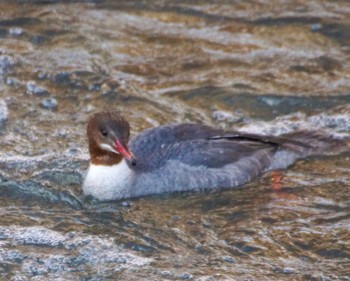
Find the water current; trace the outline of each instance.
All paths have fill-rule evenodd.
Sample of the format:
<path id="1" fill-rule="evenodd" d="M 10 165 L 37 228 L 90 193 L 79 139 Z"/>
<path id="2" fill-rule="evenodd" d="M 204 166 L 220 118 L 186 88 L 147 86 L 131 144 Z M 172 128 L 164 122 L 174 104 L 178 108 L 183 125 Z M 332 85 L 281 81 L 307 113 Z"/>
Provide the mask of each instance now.
<path id="1" fill-rule="evenodd" d="M 146 128 L 172 122 L 195 122 L 223 128 L 275 135 L 300 130 L 323 131 L 338 137 L 350 135 L 350 3 L 346 0 L 293 0 L 144 1 L 65 1 L 45 0 L 31 1 L 0 1 L 0 280 L 199 280 L 203 281 L 228 280 L 350 280 L 350 152 L 325 151 L 325 155 L 303 159 L 283 171 L 282 191 L 271 191 L 270 173 L 236 189 L 160 195 L 113 202 L 99 202 L 83 196 L 81 186 L 89 158 L 85 134 L 86 120 L 91 113 L 101 110 L 114 109 L 122 111 L 129 121 L 134 135 Z"/>

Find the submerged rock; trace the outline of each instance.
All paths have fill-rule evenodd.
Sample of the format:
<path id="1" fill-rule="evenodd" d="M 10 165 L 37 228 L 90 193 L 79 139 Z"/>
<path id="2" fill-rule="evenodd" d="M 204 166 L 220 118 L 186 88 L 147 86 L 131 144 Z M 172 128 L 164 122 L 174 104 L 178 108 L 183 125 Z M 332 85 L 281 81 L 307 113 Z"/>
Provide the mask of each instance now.
<path id="1" fill-rule="evenodd" d="M 45 98 L 41 103 L 41 107 L 45 109 L 53 110 L 57 108 L 58 103 L 56 99 L 51 97 L 47 98 Z"/>
<path id="2" fill-rule="evenodd" d="M 8 110 L 6 102 L 4 100 L 0 99 L 0 135 L 3 135 L 3 132 L 7 123 L 8 117 Z"/>
<path id="3" fill-rule="evenodd" d="M 229 263 L 236 263 L 236 260 L 230 256 L 225 256 L 224 255 L 223 260 Z"/>
<path id="4" fill-rule="evenodd" d="M 6 84 L 9 86 L 16 86 L 20 85 L 20 83 L 16 78 L 12 77 L 7 77 L 6 80 Z"/>
<path id="5" fill-rule="evenodd" d="M 0 124 L 8 120 L 8 110 L 6 102 L 2 99 L 0 99 Z"/>
<path id="6" fill-rule="evenodd" d="M 178 279 L 183 280 L 192 280 L 193 278 L 194 277 L 190 274 L 186 272 L 184 273 L 183 273 L 179 275 L 178 274 Z"/>
<path id="7" fill-rule="evenodd" d="M 41 87 L 37 85 L 35 81 L 28 81 L 26 85 L 27 93 L 33 95 L 42 96 L 47 94 L 50 92 L 45 88 Z"/>
<path id="8" fill-rule="evenodd" d="M 14 36 L 19 36 L 23 34 L 23 29 L 18 27 L 14 27 L 9 29 L 9 34 L 13 35 Z"/>
<path id="9" fill-rule="evenodd" d="M 68 72 L 62 72 L 58 73 L 53 77 L 53 81 L 57 84 L 64 85 L 69 85 L 71 82 L 71 74 Z"/>
<path id="10" fill-rule="evenodd" d="M 14 65 L 14 61 L 13 61 L 12 57 L 5 55 L 1 55 L 0 58 L 0 79 L 1 79 L 6 75 L 10 68 L 11 67 Z"/>

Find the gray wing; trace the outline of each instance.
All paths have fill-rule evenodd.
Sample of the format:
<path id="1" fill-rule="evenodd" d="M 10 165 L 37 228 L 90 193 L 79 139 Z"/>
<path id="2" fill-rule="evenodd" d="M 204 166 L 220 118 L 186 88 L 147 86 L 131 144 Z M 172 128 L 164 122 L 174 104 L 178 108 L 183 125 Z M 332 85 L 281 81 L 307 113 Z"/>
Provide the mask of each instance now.
<path id="1" fill-rule="evenodd" d="M 175 160 L 191 166 L 204 166 L 210 168 L 219 168 L 231 163 L 233 163 L 244 157 L 252 156 L 256 153 L 263 150 L 273 155 L 279 146 L 278 142 L 270 138 L 252 134 L 245 134 L 237 132 L 227 132 L 223 130 L 212 128 L 208 126 L 195 124 L 180 124 L 178 125 L 166 125 L 146 130 L 129 141 L 130 148 L 137 160 L 137 165 L 131 168 L 136 170 L 149 171 L 163 166 L 168 160 Z"/>

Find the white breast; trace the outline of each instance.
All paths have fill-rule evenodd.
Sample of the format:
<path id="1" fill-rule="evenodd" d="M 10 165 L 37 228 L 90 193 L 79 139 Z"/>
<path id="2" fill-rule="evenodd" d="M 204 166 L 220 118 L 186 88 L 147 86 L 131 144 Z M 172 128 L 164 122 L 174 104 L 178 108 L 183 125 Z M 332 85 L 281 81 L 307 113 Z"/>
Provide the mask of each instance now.
<path id="1" fill-rule="evenodd" d="M 83 186 L 84 193 L 87 195 L 91 195 L 96 198 L 100 200 L 112 200 L 122 198 L 129 197 L 132 187 L 134 183 L 134 173 L 128 166 L 124 159 L 120 163 L 112 166 L 98 165 L 90 164 Z"/>

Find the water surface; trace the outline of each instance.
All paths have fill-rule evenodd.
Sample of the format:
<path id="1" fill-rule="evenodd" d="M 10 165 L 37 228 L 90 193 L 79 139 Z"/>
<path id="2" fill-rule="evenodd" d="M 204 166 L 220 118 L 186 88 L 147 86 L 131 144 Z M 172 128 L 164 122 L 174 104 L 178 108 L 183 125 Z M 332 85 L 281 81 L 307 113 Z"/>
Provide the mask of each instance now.
<path id="1" fill-rule="evenodd" d="M 350 152 L 303 159 L 283 172 L 282 191 L 272 191 L 270 173 L 234 190 L 154 196 L 123 201 L 101 203 L 83 196 L 80 186 L 89 161 L 85 133 L 86 119 L 93 112 L 104 109 L 118 109 L 128 117 L 134 134 L 146 128 L 170 122 L 194 122 L 259 133 L 279 134 L 300 130 L 319 130 L 338 137 L 350 134 L 350 5 L 347 1 L 306 1 L 124 1 L 81 1 L 77 3 L 62 1 L 1 1 L 0 9 L 0 280 L 350 280 Z"/>

